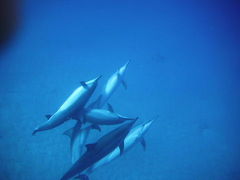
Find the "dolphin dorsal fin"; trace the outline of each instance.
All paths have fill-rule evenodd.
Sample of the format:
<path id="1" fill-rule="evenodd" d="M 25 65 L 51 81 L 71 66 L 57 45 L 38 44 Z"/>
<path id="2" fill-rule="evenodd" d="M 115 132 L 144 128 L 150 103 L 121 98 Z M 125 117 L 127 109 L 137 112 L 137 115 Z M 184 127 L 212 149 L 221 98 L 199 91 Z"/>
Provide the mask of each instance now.
<path id="1" fill-rule="evenodd" d="M 81 81 L 80 83 L 86 90 L 88 88 L 87 84 L 83 81 Z"/>
<path id="2" fill-rule="evenodd" d="M 124 142 L 122 142 L 119 146 L 120 151 L 120 155 L 122 155 L 124 151 Z"/>
<path id="3" fill-rule="evenodd" d="M 71 138 L 73 133 L 73 129 L 75 128 L 71 128 L 63 132 L 63 134 Z"/>
<path id="4" fill-rule="evenodd" d="M 48 119 L 50 119 L 52 115 L 51 114 L 47 114 L 44 116 Z"/>
<path id="5" fill-rule="evenodd" d="M 94 149 L 96 145 L 96 143 L 92 143 L 94 144 L 87 144 L 85 145 L 87 149 L 87 151 L 91 151 L 94 150 Z"/>
<path id="6" fill-rule="evenodd" d="M 140 140 L 140 142 L 145 152 L 146 148 L 146 142 L 144 138 L 142 137 Z"/>
<path id="7" fill-rule="evenodd" d="M 107 103 L 108 109 L 110 112 L 114 112 L 114 110 L 111 104 Z"/>

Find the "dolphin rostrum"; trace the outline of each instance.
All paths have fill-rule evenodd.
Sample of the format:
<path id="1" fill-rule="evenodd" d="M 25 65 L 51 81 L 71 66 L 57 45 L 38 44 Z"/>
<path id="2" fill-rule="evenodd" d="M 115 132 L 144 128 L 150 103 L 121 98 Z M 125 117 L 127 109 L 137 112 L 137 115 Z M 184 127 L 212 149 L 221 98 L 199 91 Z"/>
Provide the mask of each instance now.
<path id="1" fill-rule="evenodd" d="M 131 128 L 135 122 L 136 121 L 133 121 L 129 123 L 126 123 L 115 129 L 111 131 L 99 139 L 96 143 L 92 144 L 86 144 L 87 150 L 78 161 L 75 162 L 72 166 L 64 175 L 61 179 L 62 180 L 67 180 L 73 177 L 74 177 L 93 165 L 95 163 L 104 157 L 108 154 L 112 152 L 115 148 L 119 146 L 121 152 L 125 151 L 124 150 L 124 144 L 123 142 L 125 138 L 131 129 Z"/>
<path id="2" fill-rule="evenodd" d="M 120 83 L 124 86 L 125 90 L 127 87 L 127 86 L 124 80 L 123 81 L 123 77 L 130 61 L 127 62 L 113 74 L 112 75 L 108 80 L 106 84 L 103 89 L 102 93 L 99 96 L 96 101 L 89 105 L 89 107 L 94 108 L 99 108 L 103 107 L 108 100 L 112 95 L 115 90 L 116 90 Z"/>
<path id="3" fill-rule="evenodd" d="M 57 111 L 57 112 L 52 115 L 47 115 L 45 116 L 49 119 L 48 120 L 34 130 L 32 134 L 34 135 L 37 131 L 42 131 L 54 128 L 71 118 L 73 118 L 77 116 L 76 114 L 80 112 L 91 96 L 96 88 L 98 79 L 102 76 L 100 76 L 96 78 L 86 82 L 81 82 L 81 86 L 76 89 L 67 99 Z"/>

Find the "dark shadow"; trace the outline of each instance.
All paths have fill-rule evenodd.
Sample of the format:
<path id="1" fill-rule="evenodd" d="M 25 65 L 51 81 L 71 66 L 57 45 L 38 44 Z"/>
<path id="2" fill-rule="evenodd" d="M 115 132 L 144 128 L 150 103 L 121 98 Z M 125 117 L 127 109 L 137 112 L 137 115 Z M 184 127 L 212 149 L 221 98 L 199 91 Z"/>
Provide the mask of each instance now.
<path id="1" fill-rule="evenodd" d="M 20 16 L 20 10 L 21 0 L 0 0 L 0 53 L 8 48 L 11 44 L 12 43 L 10 43 L 14 36 L 19 26 Z"/>

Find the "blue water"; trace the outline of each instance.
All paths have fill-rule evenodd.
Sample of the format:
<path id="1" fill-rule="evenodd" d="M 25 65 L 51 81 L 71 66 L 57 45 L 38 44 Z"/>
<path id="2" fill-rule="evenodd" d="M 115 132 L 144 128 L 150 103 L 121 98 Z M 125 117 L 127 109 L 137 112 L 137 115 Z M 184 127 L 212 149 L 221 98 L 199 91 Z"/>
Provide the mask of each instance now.
<path id="1" fill-rule="evenodd" d="M 110 100 L 115 110 L 124 115 L 140 117 L 139 122 L 144 122 L 159 114 L 159 116 L 145 136 L 147 147 L 145 153 L 139 144 L 128 152 L 113 162 L 94 171 L 90 176 L 90 180 L 217 180 L 240 180 L 240 141 L 239 137 L 240 97 L 239 71 L 240 51 L 240 27 L 239 23 L 240 15 L 240 5 L 238 1 L 228 1 L 184 2 L 175 0 L 165 1 L 147 1 L 125 0 L 119 1 L 47 0 L 24 0 L 20 28 L 9 48 L 0 55 L 0 180 L 50 180 L 59 179 L 71 165 L 69 139 L 61 134 L 75 122 L 70 121 L 52 130 L 40 133 L 35 136 L 30 135 L 34 128 L 46 120 L 44 115 L 54 112 L 75 88 L 79 85 L 80 81 L 88 80 L 102 74 L 102 78 L 92 100 L 97 96 L 108 77 L 127 61 L 131 59 L 125 78 L 129 89 L 119 87 Z M 92 137 L 88 141 L 93 142 L 106 132 L 93 132 Z"/>

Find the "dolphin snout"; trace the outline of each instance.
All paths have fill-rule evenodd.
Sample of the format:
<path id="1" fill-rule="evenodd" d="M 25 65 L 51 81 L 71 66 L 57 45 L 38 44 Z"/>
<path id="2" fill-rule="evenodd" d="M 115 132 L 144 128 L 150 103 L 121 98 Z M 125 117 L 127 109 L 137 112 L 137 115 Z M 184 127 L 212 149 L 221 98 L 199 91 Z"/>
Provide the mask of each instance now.
<path id="1" fill-rule="evenodd" d="M 125 63 L 124 67 L 127 67 L 129 64 L 131 60 L 129 60 Z"/>
<path id="2" fill-rule="evenodd" d="M 146 126 L 147 126 L 147 127 L 151 125 L 152 124 L 154 120 L 151 120 L 147 122 L 143 125 Z"/>
<path id="3" fill-rule="evenodd" d="M 32 133 L 33 137 L 38 131 L 36 128 Z"/>
<path id="4" fill-rule="evenodd" d="M 99 76 L 92 80 L 94 81 L 98 81 L 102 76 L 103 75 L 99 75 Z"/>

